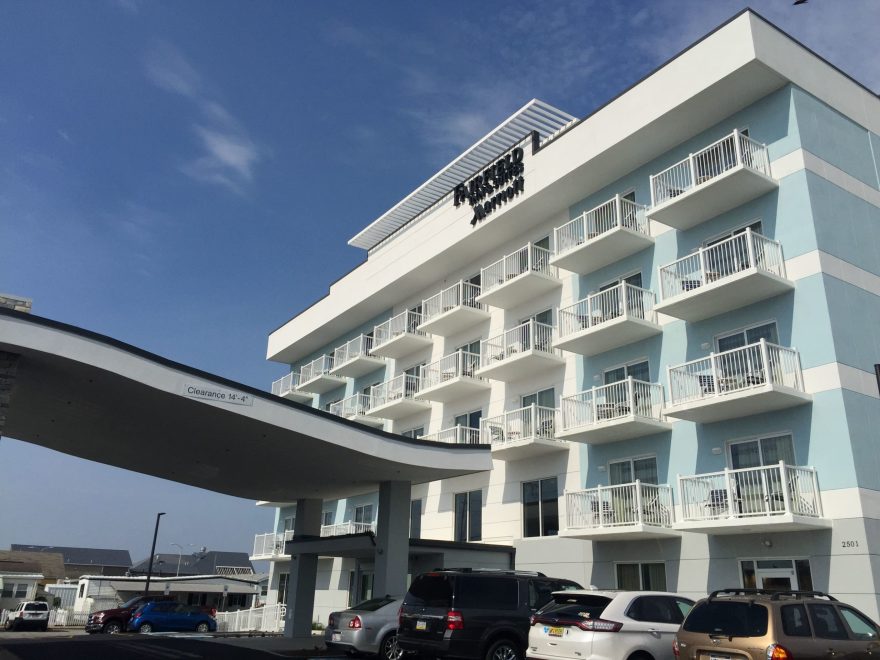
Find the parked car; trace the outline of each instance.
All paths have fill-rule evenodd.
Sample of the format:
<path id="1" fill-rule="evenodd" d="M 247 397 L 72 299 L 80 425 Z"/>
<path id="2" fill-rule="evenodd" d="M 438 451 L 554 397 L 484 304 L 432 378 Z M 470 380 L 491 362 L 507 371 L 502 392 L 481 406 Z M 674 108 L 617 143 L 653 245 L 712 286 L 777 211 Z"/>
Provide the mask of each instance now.
<path id="1" fill-rule="evenodd" d="M 814 660 L 841 657 L 850 660 L 867 660 L 880 652 L 880 629 L 875 622 L 852 606 L 840 602 L 823 592 L 805 591 L 767 591 L 751 589 L 729 589 L 715 592 L 697 603 L 685 620 L 674 641 L 674 655 L 683 659 L 712 658 L 736 658 L 742 660 Z"/>
<path id="2" fill-rule="evenodd" d="M 552 599 L 552 592 L 582 588 L 574 581 L 548 577 L 540 573 L 515 571 L 453 569 L 430 572 L 419 576 L 413 581 L 401 607 L 397 642 L 404 651 L 413 651 L 425 656 L 453 657 L 474 660 L 522 660 L 525 656 L 529 627 L 529 616 Z"/>
<path id="3" fill-rule="evenodd" d="M 127 629 L 134 632 L 144 633 L 174 631 L 216 632 L 217 627 L 216 620 L 199 606 L 192 606 L 174 602 L 166 602 L 158 601 L 144 604 L 135 611 L 128 623 Z"/>
<path id="4" fill-rule="evenodd" d="M 403 601 L 402 597 L 385 596 L 380 598 L 369 599 L 346 610 L 331 613 L 324 636 L 326 646 L 331 649 L 342 650 L 350 654 L 357 653 L 378 654 L 382 660 L 399 660 L 402 654 L 397 642 L 398 614 Z"/>
<path id="5" fill-rule="evenodd" d="M 89 614 L 85 628 L 86 632 L 92 634 L 96 633 L 117 634 L 125 631 L 133 613 L 143 604 L 155 601 L 161 601 L 176 602 L 172 596 L 151 595 L 147 596 L 137 596 L 125 602 L 117 608 L 97 611 Z"/>
<path id="6" fill-rule="evenodd" d="M 38 601 L 26 601 L 18 603 L 15 609 L 9 611 L 5 626 L 6 630 L 20 630 L 28 628 L 32 628 L 44 631 L 48 630 L 49 612 L 49 607 L 46 602 Z"/>
<path id="7" fill-rule="evenodd" d="M 673 660 L 672 642 L 680 625 L 694 604 L 693 600 L 675 593 L 642 591 L 579 590 L 553 594 L 553 600 L 532 617 L 527 656 L 539 660 Z"/>

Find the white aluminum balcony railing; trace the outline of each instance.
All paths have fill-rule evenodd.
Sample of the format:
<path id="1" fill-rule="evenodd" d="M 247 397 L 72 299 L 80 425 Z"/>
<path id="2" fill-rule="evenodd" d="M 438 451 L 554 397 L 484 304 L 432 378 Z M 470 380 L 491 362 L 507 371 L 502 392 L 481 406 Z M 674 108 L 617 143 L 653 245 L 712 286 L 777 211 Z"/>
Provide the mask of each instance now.
<path id="1" fill-rule="evenodd" d="M 382 345 L 401 335 L 406 334 L 425 335 L 425 332 L 418 330 L 417 326 L 422 323 L 422 314 L 409 310 L 397 315 L 379 325 L 375 326 L 374 331 L 373 349 L 377 348 Z"/>
<path id="2" fill-rule="evenodd" d="M 273 382 L 271 391 L 273 395 L 281 396 L 295 389 L 298 385 L 300 381 L 300 374 L 292 372 Z"/>
<path id="3" fill-rule="evenodd" d="M 784 278 L 786 275 L 781 243 L 747 229 L 745 231 L 708 247 L 701 248 L 696 252 L 659 268 L 662 299 L 666 300 L 752 268 L 768 272 Z"/>
<path id="4" fill-rule="evenodd" d="M 293 539 L 293 530 L 289 530 L 279 533 L 273 532 L 255 535 L 253 552 L 251 556 L 279 556 L 284 554 L 286 541 Z"/>
<path id="5" fill-rule="evenodd" d="M 300 384 L 303 384 L 322 375 L 328 374 L 335 364 L 331 355 L 325 354 L 302 367 L 300 373 Z"/>
<path id="6" fill-rule="evenodd" d="M 625 315 L 656 323 L 656 315 L 654 311 L 654 295 L 652 291 L 623 282 L 618 285 L 591 295 L 570 306 L 559 310 L 559 337 L 563 338 L 586 329 L 608 322 Z"/>
<path id="7" fill-rule="evenodd" d="M 481 286 L 460 280 L 459 282 L 443 290 L 439 293 L 423 301 L 422 309 L 423 315 L 422 323 L 426 323 L 432 319 L 459 306 L 465 306 L 477 309 L 486 309 L 483 305 L 474 299 L 481 293 Z"/>
<path id="8" fill-rule="evenodd" d="M 744 166 L 770 177 L 769 155 L 766 145 L 759 143 L 736 130 L 734 132 L 655 175 L 650 176 L 652 203 L 655 207 L 713 179 L 738 166 Z"/>
<path id="9" fill-rule="evenodd" d="M 553 327 L 531 319 L 523 324 L 494 337 L 481 341 L 481 366 L 485 367 L 504 360 L 522 352 L 532 350 L 555 354 L 559 354 L 559 350 L 552 349 Z"/>
<path id="10" fill-rule="evenodd" d="M 563 226 L 554 229 L 554 242 L 557 256 L 563 254 L 590 240 L 597 238 L 615 229 L 626 228 L 650 237 L 645 207 L 618 195 L 612 199 L 581 215 Z"/>
<path id="11" fill-rule="evenodd" d="M 480 365 L 480 354 L 463 351 L 457 351 L 421 368 L 421 388 L 426 389 L 457 377 L 475 377 L 474 372 Z"/>
<path id="12" fill-rule="evenodd" d="M 823 516 L 816 469 L 808 467 L 790 466 L 781 461 L 774 465 L 725 471 L 678 478 L 683 522 L 730 518 L 753 518 L 787 514 L 818 518 Z"/>
<path id="13" fill-rule="evenodd" d="M 402 374 L 392 379 L 376 385 L 372 386 L 370 393 L 372 401 L 372 409 L 397 400 L 405 398 L 410 399 L 414 398 L 415 393 L 420 389 L 420 377 L 410 374 Z"/>
<path id="14" fill-rule="evenodd" d="M 338 367 L 351 360 L 361 357 L 374 357 L 369 353 L 373 347 L 374 340 L 372 336 L 362 334 L 340 346 L 335 349 L 332 357 L 334 366 Z"/>
<path id="15" fill-rule="evenodd" d="M 551 255 L 549 250 L 529 243 L 524 247 L 488 266 L 481 269 L 482 294 L 485 294 L 512 279 L 530 271 L 538 272 L 551 277 L 557 277 L 557 268 L 549 263 Z"/>
<path id="16" fill-rule="evenodd" d="M 560 415 L 563 431 L 628 417 L 632 415 L 662 421 L 662 410 L 664 403 L 663 389 L 661 385 L 634 379 L 630 377 L 625 380 L 581 392 L 561 399 Z"/>
<path id="17" fill-rule="evenodd" d="M 434 433 L 421 436 L 420 439 L 453 444 L 480 444 L 480 433 L 479 429 L 458 425 Z"/>
<path id="18" fill-rule="evenodd" d="M 376 522 L 356 522 L 350 521 L 342 523 L 321 526 L 320 536 L 325 537 L 370 532 L 375 533 L 376 529 Z"/>
<path id="19" fill-rule="evenodd" d="M 761 338 L 759 342 L 723 352 L 668 368 L 668 379 L 670 391 L 670 405 L 674 406 L 710 397 L 721 397 L 725 395 L 771 384 L 804 391 L 803 379 L 798 352 L 794 349 L 772 344 Z"/>
<path id="20" fill-rule="evenodd" d="M 673 509 L 673 494 L 671 486 L 645 483 L 638 480 L 632 483 L 609 486 L 601 486 L 580 491 L 566 493 L 566 522 L 568 530 L 623 527 L 638 525 L 649 525 L 669 528 L 674 520 Z"/>
<path id="21" fill-rule="evenodd" d="M 359 393 L 342 400 L 331 404 L 329 408 L 329 413 L 339 416 L 349 418 L 357 416 L 366 416 L 366 411 L 372 407 L 372 400 L 369 394 Z"/>
<path id="22" fill-rule="evenodd" d="M 506 412 L 501 415 L 481 420 L 480 433 L 481 442 L 485 444 L 491 444 L 496 447 L 523 440 L 557 440 L 555 433 L 556 409 L 533 405 Z"/>

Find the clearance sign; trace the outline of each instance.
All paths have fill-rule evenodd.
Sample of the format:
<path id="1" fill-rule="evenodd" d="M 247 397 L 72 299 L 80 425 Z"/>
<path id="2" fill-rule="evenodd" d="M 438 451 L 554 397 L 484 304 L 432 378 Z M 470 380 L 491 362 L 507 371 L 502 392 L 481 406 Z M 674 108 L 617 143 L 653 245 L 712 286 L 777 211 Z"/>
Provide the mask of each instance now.
<path id="1" fill-rule="evenodd" d="M 524 150 L 520 147 L 516 147 L 503 157 L 465 183 L 457 185 L 454 190 L 454 203 L 456 208 L 467 201 L 475 212 L 470 222 L 473 227 L 494 211 L 524 191 Z"/>

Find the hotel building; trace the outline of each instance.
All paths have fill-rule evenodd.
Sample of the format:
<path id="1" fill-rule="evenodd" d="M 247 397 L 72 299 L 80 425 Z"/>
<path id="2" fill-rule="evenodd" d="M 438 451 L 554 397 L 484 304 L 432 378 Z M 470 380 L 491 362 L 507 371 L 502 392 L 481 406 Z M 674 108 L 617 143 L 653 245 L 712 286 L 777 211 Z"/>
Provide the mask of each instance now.
<path id="1" fill-rule="evenodd" d="M 880 408 L 872 364 L 880 361 L 880 101 L 877 96 L 755 14 L 746 10 L 583 120 L 533 100 L 348 242 L 367 251 L 366 261 L 331 285 L 329 293 L 269 335 L 268 359 L 290 365 L 290 373 L 272 385 L 274 394 L 395 433 L 438 442 L 491 444 L 492 471 L 412 486 L 411 538 L 514 546 L 516 566 L 603 587 L 665 589 L 698 596 L 714 589 L 743 586 L 824 590 L 878 617 L 880 508 Z M 350 557 L 321 558 L 315 619 L 371 593 L 371 566 Z M 284 600 L 295 507 L 276 502 L 276 528 L 256 537 L 252 558 L 273 560 L 269 600 Z M 370 531 L 376 520 L 378 495 L 324 502 L 322 536 Z"/>

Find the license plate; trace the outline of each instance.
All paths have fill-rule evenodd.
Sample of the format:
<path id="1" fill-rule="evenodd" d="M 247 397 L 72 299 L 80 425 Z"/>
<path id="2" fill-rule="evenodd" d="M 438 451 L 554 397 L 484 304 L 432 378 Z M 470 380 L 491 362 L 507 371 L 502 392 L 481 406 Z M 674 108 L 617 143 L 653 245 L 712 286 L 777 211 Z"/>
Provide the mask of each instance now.
<path id="1" fill-rule="evenodd" d="M 341 633 L 337 632 L 331 634 L 331 641 L 336 642 L 341 641 L 342 637 Z"/>
<path id="2" fill-rule="evenodd" d="M 563 627 L 549 627 L 547 630 L 547 635 L 555 637 L 562 637 L 564 633 Z"/>
<path id="3" fill-rule="evenodd" d="M 420 620 L 416 622 L 415 630 L 419 631 L 423 631 L 427 630 L 427 621 L 421 620 Z"/>
<path id="4" fill-rule="evenodd" d="M 709 656 L 709 660 L 731 660 L 730 656 L 724 655 L 720 655 L 710 654 Z"/>

